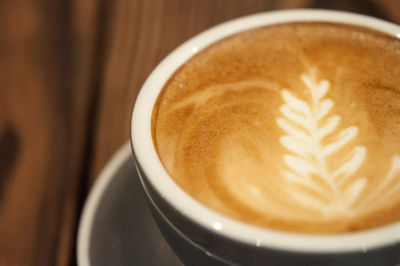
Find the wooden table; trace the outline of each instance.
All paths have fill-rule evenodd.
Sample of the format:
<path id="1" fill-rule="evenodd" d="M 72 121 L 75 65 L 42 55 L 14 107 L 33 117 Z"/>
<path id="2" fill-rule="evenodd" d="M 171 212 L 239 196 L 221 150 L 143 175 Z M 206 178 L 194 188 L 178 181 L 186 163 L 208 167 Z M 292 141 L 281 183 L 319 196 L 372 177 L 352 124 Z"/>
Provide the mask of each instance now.
<path id="1" fill-rule="evenodd" d="M 396 0 L 319 0 L 195 0 L 114 0 L 73 0 L 69 1 L 53 0 L 2 0 L 0 4 L 0 265 L 40 265 L 75 265 L 76 233 L 80 212 L 86 196 L 98 173 L 116 149 L 128 139 L 131 110 L 137 93 L 145 78 L 162 58 L 180 43 L 206 28 L 235 17 L 262 11 L 292 8 L 324 8 L 344 10 L 372 15 L 400 24 L 400 1 Z"/>

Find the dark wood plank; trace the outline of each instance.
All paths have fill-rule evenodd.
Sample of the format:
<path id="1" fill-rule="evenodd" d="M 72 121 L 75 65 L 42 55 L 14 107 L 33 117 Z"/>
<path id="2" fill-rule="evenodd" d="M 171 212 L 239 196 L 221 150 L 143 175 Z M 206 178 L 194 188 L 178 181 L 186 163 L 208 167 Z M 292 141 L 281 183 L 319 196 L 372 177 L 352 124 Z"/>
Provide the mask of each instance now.
<path id="1" fill-rule="evenodd" d="M 400 24 L 400 1 L 396 0 L 376 0 L 374 1 L 378 6 L 379 4 L 387 15 L 389 20 L 397 24 Z"/>
<path id="2" fill-rule="evenodd" d="M 92 61 L 94 18 L 91 13 L 96 1 L 81 2 L 44 0 L 40 1 L 16 0 L 5 0 L 0 2 L 0 153 L 0 265 L 70 265 L 76 225 L 78 216 L 78 196 L 81 184 L 82 163 L 84 159 L 88 118 L 88 107 L 93 89 L 88 85 Z"/>
<path id="3" fill-rule="evenodd" d="M 70 100 L 75 103 L 76 108 L 71 108 L 72 114 L 71 119 L 80 118 L 75 124 L 72 120 L 73 126 L 71 134 L 72 151 L 69 158 L 73 161 L 71 167 L 75 167 L 73 177 L 75 181 L 71 185 L 71 193 L 69 193 L 65 203 L 66 214 L 59 229 L 60 238 L 59 245 L 57 252 L 57 265 L 62 266 L 72 265 L 76 263 L 76 234 L 81 210 L 89 188 L 88 185 L 92 148 L 93 128 L 95 115 L 97 111 L 96 107 L 98 100 L 98 75 L 101 65 L 103 46 L 103 42 L 102 38 L 104 29 L 104 17 L 107 13 L 105 1 L 97 0 L 75 0 L 71 2 L 70 26 L 71 34 L 70 38 L 74 44 L 73 48 L 75 61 L 72 67 L 74 71 L 72 76 L 73 80 L 72 88 L 77 96 L 73 96 Z"/>

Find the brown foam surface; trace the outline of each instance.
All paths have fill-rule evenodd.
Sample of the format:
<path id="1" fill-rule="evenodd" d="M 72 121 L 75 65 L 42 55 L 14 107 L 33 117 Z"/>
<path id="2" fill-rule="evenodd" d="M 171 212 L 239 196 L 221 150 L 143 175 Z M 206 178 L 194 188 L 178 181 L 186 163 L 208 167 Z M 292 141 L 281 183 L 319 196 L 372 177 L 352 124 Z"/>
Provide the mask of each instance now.
<path id="1" fill-rule="evenodd" d="M 193 58 L 174 74 L 164 88 L 153 113 L 153 138 L 162 162 L 175 181 L 192 196 L 209 207 L 228 216 L 260 226 L 281 230 L 316 233 L 330 233 L 356 231 L 391 223 L 400 219 L 400 41 L 371 30 L 331 23 L 296 23 L 271 26 L 241 33 L 214 44 Z"/>

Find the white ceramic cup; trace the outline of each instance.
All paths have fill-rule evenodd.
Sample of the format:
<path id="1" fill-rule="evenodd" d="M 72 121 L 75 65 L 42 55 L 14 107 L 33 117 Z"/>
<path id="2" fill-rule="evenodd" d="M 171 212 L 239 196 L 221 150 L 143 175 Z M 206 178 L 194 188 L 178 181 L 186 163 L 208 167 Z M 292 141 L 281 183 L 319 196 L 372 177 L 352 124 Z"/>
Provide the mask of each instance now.
<path id="1" fill-rule="evenodd" d="M 301 21 L 335 22 L 361 26 L 374 29 L 390 35 L 400 37 L 400 27 L 394 24 L 362 15 L 343 12 L 322 10 L 290 10 L 261 13 L 233 20 L 214 27 L 194 37 L 177 48 L 158 65 L 145 82 L 137 98 L 132 116 L 131 139 L 137 167 L 145 190 L 160 226 L 173 248 L 177 245 L 194 247 L 199 254 L 203 253 L 218 264 L 269 265 L 385 265 L 394 265 L 400 262 L 400 223 L 360 232 L 329 235 L 290 233 L 259 228 L 224 216 L 206 207 L 195 200 L 179 187 L 168 174 L 160 161 L 153 143 L 151 129 L 151 120 L 153 107 L 162 88 L 171 75 L 184 63 L 204 48 L 213 43 L 230 35 L 249 29 L 272 24 Z M 186 263 L 202 265 L 202 258 L 194 254 L 188 263 L 186 255 L 191 251 L 175 249 Z M 175 236 L 184 240 L 179 243 Z"/>

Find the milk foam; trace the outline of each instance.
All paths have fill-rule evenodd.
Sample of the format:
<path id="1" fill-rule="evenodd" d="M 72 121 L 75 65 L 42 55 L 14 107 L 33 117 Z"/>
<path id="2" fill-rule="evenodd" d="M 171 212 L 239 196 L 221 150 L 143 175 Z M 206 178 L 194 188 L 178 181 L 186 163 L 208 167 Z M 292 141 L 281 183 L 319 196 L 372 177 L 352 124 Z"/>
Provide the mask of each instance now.
<path id="1" fill-rule="evenodd" d="M 153 114 L 154 141 L 161 159 L 167 170 L 178 184 L 195 198 L 212 208 L 231 217 L 260 226 L 290 231 L 331 233 L 360 230 L 400 220 L 400 42 L 392 38 L 363 28 L 323 23 L 296 23 L 268 27 L 239 34 L 212 46 L 188 62 L 170 79 L 158 101 Z"/>
<path id="2" fill-rule="evenodd" d="M 395 154 L 392 159 L 391 168 L 386 176 L 383 176 L 378 189 L 370 191 L 363 197 L 363 191 L 368 181 L 365 177 L 353 177 L 365 161 L 367 154 L 367 147 L 360 145 L 351 148 L 343 162 L 334 169 L 328 169 L 327 162 L 330 156 L 346 145 L 358 135 L 359 127 L 353 126 L 337 130 L 342 117 L 338 115 L 327 116 L 334 105 L 332 99 L 323 99 L 330 87 L 330 82 L 326 80 L 317 83 L 312 75 L 303 74 L 301 77 L 311 97 L 310 104 L 294 96 L 287 90 L 282 90 L 282 96 L 286 103 L 280 108 L 284 118 L 278 118 L 277 123 L 288 134 L 280 138 L 281 144 L 293 154 L 284 154 L 283 159 L 289 170 L 282 173 L 288 182 L 297 184 L 315 192 L 312 196 L 311 194 L 297 191 L 289 191 L 289 195 L 298 203 L 307 208 L 313 208 L 322 213 L 325 217 L 336 218 L 343 216 L 353 216 L 360 212 L 371 211 L 372 205 L 375 209 L 385 202 L 382 198 L 390 197 L 391 194 L 400 193 L 399 155 Z M 329 143 L 322 144 L 322 139 L 330 134 L 335 134 L 335 140 Z M 389 185 L 395 177 L 398 185 L 391 188 L 390 192 L 385 191 L 385 187 Z M 317 182 L 313 182 L 312 175 L 320 179 L 326 186 L 322 186 Z M 321 122 L 325 119 L 325 123 Z"/>

